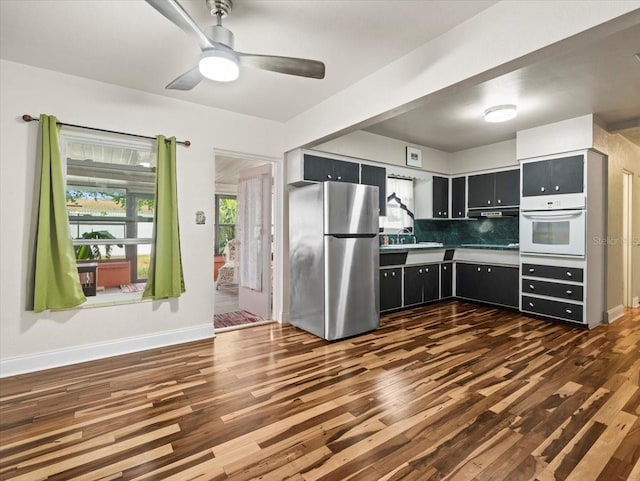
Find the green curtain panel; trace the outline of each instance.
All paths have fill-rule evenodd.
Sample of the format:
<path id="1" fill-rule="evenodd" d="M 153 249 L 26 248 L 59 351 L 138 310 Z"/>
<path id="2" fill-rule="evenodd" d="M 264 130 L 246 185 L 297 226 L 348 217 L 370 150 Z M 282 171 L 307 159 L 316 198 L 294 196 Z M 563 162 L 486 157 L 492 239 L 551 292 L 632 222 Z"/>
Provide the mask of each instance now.
<path id="1" fill-rule="evenodd" d="M 142 298 L 162 299 L 172 297 L 179 297 L 185 290 L 181 259 L 178 216 L 178 208 L 176 174 L 176 141 L 175 136 L 167 139 L 163 136 L 159 135 L 156 142 L 157 147 L 156 190 L 156 205 L 154 217 L 153 242 L 147 284 Z"/>
<path id="2" fill-rule="evenodd" d="M 39 201 L 35 268 L 34 311 L 39 312 L 49 309 L 62 309 L 75 307 L 86 301 L 79 279 L 66 208 L 65 179 L 59 144 L 59 130 L 56 117 L 41 115 L 39 120 L 41 137 L 42 164 Z"/>

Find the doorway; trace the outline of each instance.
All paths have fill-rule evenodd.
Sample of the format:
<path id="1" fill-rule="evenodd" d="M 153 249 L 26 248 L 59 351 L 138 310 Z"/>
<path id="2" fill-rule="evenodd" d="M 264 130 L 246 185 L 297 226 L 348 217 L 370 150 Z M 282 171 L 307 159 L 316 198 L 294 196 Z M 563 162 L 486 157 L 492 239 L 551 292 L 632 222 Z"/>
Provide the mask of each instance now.
<path id="1" fill-rule="evenodd" d="M 271 269 L 274 249 L 273 242 L 273 168 L 270 162 L 216 153 L 215 163 L 214 236 L 214 331 L 219 332 L 271 322 L 272 316 L 273 293 Z"/>
<path id="2" fill-rule="evenodd" d="M 622 244 L 623 250 L 623 302 L 625 307 L 633 307 L 633 275 L 632 262 L 633 230 L 633 215 L 632 211 L 633 199 L 633 173 L 627 171 L 623 171 L 623 233 L 622 231 L 623 240 Z"/>

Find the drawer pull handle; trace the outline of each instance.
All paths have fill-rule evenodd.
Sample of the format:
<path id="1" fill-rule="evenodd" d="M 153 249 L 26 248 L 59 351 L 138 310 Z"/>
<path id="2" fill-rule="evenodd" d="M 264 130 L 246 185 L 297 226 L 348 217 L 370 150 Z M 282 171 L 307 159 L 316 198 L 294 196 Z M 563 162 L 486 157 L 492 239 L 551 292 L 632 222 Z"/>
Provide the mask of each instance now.
<path id="1" fill-rule="evenodd" d="M 459 216 L 463 214 L 459 211 L 458 214 Z"/>
<path id="2" fill-rule="evenodd" d="M 395 276 L 395 272 L 392 272 L 392 276 Z"/>
<path id="3" fill-rule="evenodd" d="M 387 273 L 385 271 L 384 275 L 385 279 L 387 277 Z"/>
<path id="4" fill-rule="evenodd" d="M 342 180 L 341 176 L 339 176 L 338 175 L 337 180 Z"/>
<path id="5" fill-rule="evenodd" d="M 566 294 L 571 295 L 572 295 L 572 291 L 571 290 L 567 290 L 566 293 Z"/>
<path id="6" fill-rule="evenodd" d="M 447 216 L 447 212 L 445 210 L 443 215 Z"/>
<path id="7" fill-rule="evenodd" d="M 487 271 L 489 274 L 491 272 L 491 268 L 488 268 Z"/>
<path id="8" fill-rule="evenodd" d="M 545 187 L 544 186 L 540 188 L 540 191 L 543 192 L 545 191 Z"/>
<path id="9" fill-rule="evenodd" d="M 422 273 L 422 269 L 419 269 L 419 273 Z"/>
<path id="10" fill-rule="evenodd" d="M 429 272 L 429 268 L 427 268 L 426 267 L 425 272 Z"/>
<path id="11" fill-rule="evenodd" d="M 443 270 L 447 270 L 447 266 L 443 266 Z"/>
<path id="12" fill-rule="evenodd" d="M 499 198 L 497 201 L 498 204 L 501 204 L 501 200 Z"/>
<path id="13" fill-rule="evenodd" d="M 535 272 L 535 269 L 534 268 L 530 268 L 529 271 L 530 272 Z"/>
<path id="14" fill-rule="evenodd" d="M 440 211 L 439 210 L 438 215 L 442 215 L 442 212 Z"/>
<path id="15" fill-rule="evenodd" d="M 477 271 L 480 272 L 481 270 L 480 266 L 479 268 L 478 266 Z"/>
<path id="16" fill-rule="evenodd" d="M 559 186 L 556 185 L 555 188 L 556 191 L 559 191 Z"/>
<path id="17" fill-rule="evenodd" d="M 567 275 L 568 277 L 572 277 L 572 276 L 571 272 L 567 271 Z"/>
<path id="18" fill-rule="evenodd" d="M 330 179 L 332 178 L 331 174 L 327 174 L 327 178 Z"/>
<path id="19" fill-rule="evenodd" d="M 534 285 L 529 285 L 529 287 L 532 291 L 533 290 L 535 289 Z"/>
<path id="20" fill-rule="evenodd" d="M 530 307 L 534 307 L 534 304 L 530 302 L 528 303 Z"/>
<path id="21" fill-rule="evenodd" d="M 571 314 L 572 314 L 572 310 L 568 309 L 567 308 L 566 313 Z"/>
<path id="22" fill-rule="evenodd" d="M 491 204 L 491 200 L 489 200 L 488 199 L 487 204 Z"/>

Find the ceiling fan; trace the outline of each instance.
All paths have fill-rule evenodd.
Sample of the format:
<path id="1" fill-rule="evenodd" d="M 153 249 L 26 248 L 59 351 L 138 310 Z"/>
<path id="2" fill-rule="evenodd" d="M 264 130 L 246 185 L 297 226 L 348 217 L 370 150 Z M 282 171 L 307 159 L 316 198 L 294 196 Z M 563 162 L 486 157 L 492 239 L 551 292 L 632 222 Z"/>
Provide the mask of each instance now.
<path id="1" fill-rule="evenodd" d="M 191 90 L 204 78 L 225 82 L 235 80 L 239 75 L 239 66 L 249 67 L 297 76 L 320 79 L 324 78 L 325 72 L 325 64 L 319 61 L 298 58 L 244 53 L 234 50 L 234 34 L 222 25 L 222 18 L 230 12 L 233 5 L 231 0 L 206 0 L 207 7 L 213 16 L 217 18 L 216 24 L 201 30 L 195 22 L 176 0 L 145 0 L 154 8 L 177 26 L 190 35 L 197 41 L 201 49 L 198 65 L 178 77 L 166 86 L 166 89 Z"/>

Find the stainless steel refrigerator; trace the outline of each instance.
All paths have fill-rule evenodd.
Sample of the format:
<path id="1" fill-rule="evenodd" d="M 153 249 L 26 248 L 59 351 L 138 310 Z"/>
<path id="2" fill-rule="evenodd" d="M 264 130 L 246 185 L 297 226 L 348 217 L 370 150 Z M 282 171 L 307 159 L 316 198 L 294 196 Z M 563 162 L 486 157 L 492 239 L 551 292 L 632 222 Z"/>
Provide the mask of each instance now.
<path id="1" fill-rule="evenodd" d="M 299 188 L 290 192 L 289 202 L 290 296 L 290 322 L 300 328 L 328 340 L 340 339 L 376 329 L 379 325 L 379 242 L 377 237 L 379 222 L 378 187 L 338 182 L 325 182 Z"/>

